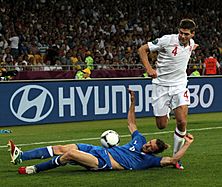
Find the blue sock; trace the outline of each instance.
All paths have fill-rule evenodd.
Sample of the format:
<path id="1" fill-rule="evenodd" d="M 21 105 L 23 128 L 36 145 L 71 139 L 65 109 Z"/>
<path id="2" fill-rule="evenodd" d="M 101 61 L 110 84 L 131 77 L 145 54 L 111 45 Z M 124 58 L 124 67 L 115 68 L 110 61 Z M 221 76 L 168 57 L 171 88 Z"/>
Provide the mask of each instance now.
<path id="1" fill-rule="evenodd" d="M 24 160 L 39 159 L 44 159 L 52 157 L 54 155 L 50 155 L 49 150 L 48 151 L 47 147 L 43 147 L 45 148 L 39 148 L 28 151 L 23 152 L 21 156 L 21 158 L 24 162 Z"/>
<path id="2" fill-rule="evenodd" d="M 35 165 L 36 169 L 37 174 L 38 172 L 47 170 L 59 167 L 59 166 L 63 166 L 66 164 L 61 164 L 60 159 L 61 156 L 56 156 L 58 157 L 55 157 L 50 160 L 46 162 L 45 162 Z"/>

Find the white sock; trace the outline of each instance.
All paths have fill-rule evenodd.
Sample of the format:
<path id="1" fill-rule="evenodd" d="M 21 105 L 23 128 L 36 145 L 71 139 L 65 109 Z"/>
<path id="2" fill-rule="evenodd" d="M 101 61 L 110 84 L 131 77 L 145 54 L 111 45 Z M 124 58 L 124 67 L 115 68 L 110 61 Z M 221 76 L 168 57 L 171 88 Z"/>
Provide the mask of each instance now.
<path id="1" fill-rule="evenodd" d="M 47 146 L 48 151 L 51 157 L 53 157 L 54 156 L 52 146 Z"/>
<path id="2" fill-rule="evenodd" d="M 173 155 L 175 155 L 180 149 L 183 145 L 185 141 L 184 137 L 186 134 L 186 130 L 183 132 L 179 131 L 177 127 L 176 128 L 174 134 L 174 144 Z"/>

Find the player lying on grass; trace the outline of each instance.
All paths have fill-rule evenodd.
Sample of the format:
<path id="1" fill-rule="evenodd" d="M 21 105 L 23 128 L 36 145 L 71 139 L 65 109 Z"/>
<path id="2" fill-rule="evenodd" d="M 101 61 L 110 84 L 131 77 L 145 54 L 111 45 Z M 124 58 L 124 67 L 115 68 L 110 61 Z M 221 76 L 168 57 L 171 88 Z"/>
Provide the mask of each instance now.
<path id="1" fill-rule="evenodd" d="M 48 161 L 32 166 L 20 167 L 18 171 L 21 174 L 32 174 L 51 169 L 68 164 L 77 164 L 83 166 L 88 169 L 93 170 L 135 170 L 146 169 L 154 167 L 160 167 L 172 165 L 174 166 L 184 155 L 186 151 L 190 145 L 193 141 L 193 136 L 190 134 L 188 134 L 184 137 L 186 142 L 180 150 L 172 157 L 159 157 L 154 155 L 163 151 L 169 146 L 159 139 L 152 139 L 147 142 L 145 138 L 137 129 L 136 121 L 135 116 L 135 94 L 133 91 L 129 90 L 131 98 L 131 102 L 128 114 L 128 126 L 129 130 L 132 135 L 132 140 L 128 143 L 122 146 L 117 146 L 110 148 L 103 148 L 103 147 L 86 144 L 74 144 L 62 145 L 50 146 L 42 148 L 39 148 L 28 151 L 23 152 L 12 142 L 14 141 L 9 140 L 8 144 L 11 157 L 11 162 L 16 165 L 24 161 L 34 159 L 44 159 L 52 157 L 52 159 Z"/>

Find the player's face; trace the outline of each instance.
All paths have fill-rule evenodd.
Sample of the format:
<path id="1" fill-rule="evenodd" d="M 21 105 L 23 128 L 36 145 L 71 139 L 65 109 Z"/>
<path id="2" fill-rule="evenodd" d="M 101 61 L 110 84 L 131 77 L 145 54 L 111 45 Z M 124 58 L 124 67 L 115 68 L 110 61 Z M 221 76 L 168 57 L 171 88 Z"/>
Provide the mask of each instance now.
<path id="1" fill-rule="evenodd" d="M 188 29 L 181 29 L 183 28 L 179 29 L 179 41 L 185 46 L 189 43 L 190 39 L 194 36 L 194 32 L 190 33 L 192 32 Z"/>
<path id="2" fill-rule="evenodd" d="M 151 153 L 157 151 L 159 149 L 156 143 L 157 140 L 155 139 L 153 139 L 147 142 L 147 143 L 143 145 L 142 150 L 144 153 Z"/>

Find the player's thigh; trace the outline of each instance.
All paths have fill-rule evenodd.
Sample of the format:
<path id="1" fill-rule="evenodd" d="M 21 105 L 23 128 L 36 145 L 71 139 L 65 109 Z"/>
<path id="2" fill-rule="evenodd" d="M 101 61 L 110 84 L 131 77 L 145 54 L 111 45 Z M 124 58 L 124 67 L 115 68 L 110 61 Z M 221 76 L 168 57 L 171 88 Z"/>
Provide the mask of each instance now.
<path id="1" fill-rule="evenodd" d="M 183 105 L 181 106 L 180 106 L 174 109 L 174 112 L 176 120 L 181 121 L 186 120 L 186 119 L 188 112 L 188 106 L 187 105 Z"/>
<path id="2" fill-rule="evenodd" d="M 179 124 L 186 124 L 186 120 L 188 112 L 188 106 L 190 103 L 190 94 L 188 89 L 185 90 L 174 96 L 173 96 L 171 104 L 173 109 L 174 109 L 175 117 L 178 125 Z"/>
<path id="3" fill-rule="evenodd" d="M 183 90 L 177 94 L 173 95 L 173 96 L 171 100 L 171 108 L 174 110 L 180 106 L 186 105 L 185 106 L 191 105 L 190 104 L 190 93 L 188 89 L 187 88 Z"/>
<path id="4" fill-rule="evenodd" d="M 94 156 L 94 155 L 78 150 L 72 149 L 74 150 L 71 150 L 63 156 L 67 157 L 64 159 L 73 160 L 87 167 L 93 168 L 97 168 L 99 163 L 97 157 Z"/>
<path id="5" fill-rule="evenodd" d="M 60 145 L 52 146 L 54 155 L 60 155 L 64 154 L 70 150 L 77 149 L 78 149 L 77 145 L 75 144 L 68 144 L 66 145 Z"/>
<path id="6" fill-rule="evenodd" d="M 169 91 L 169 87 L 166 87 L 154 84 L 152 88 L 152 100 L 153 112 L 156 117 L 160 117 L 165 116 L 170 112 L 170 99 L 171 99 L 168 93 Z"/>

